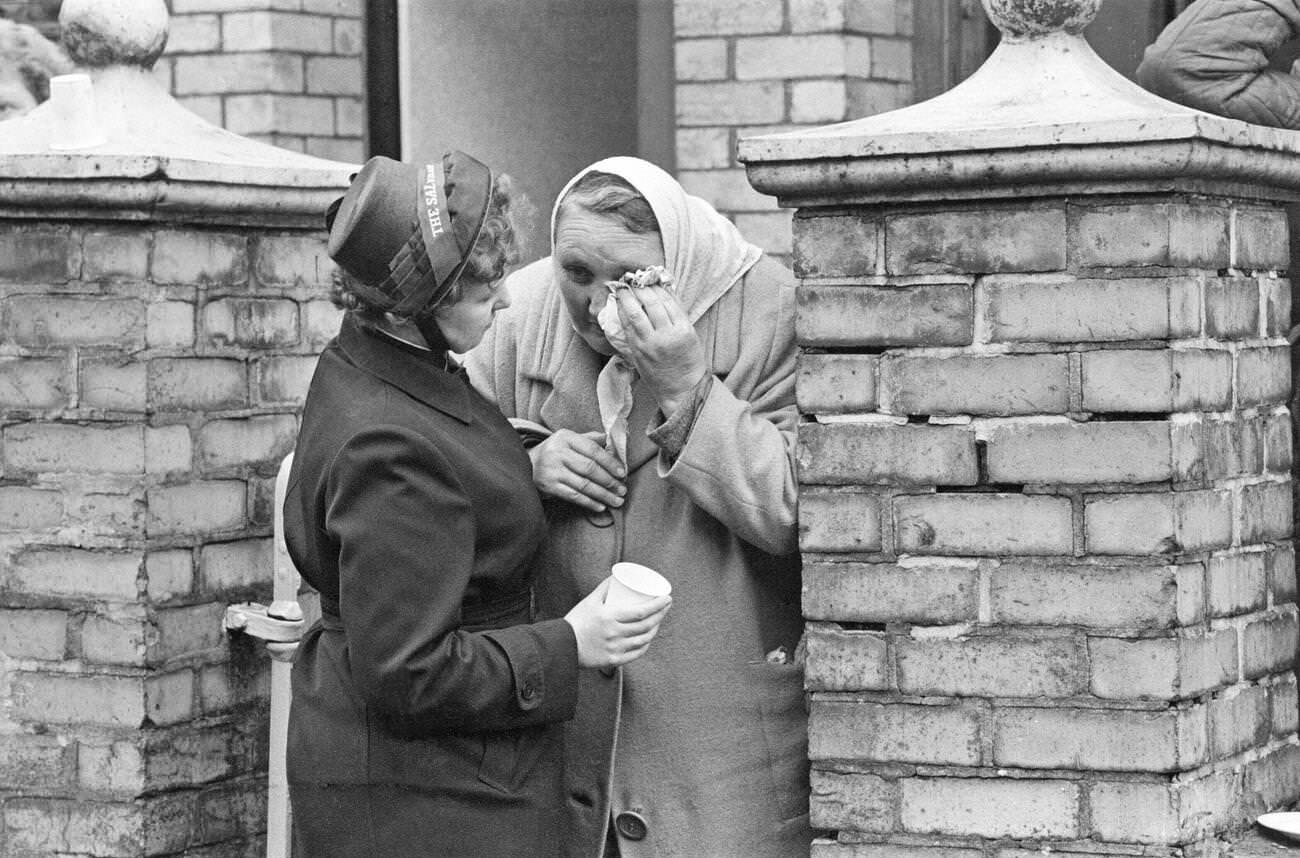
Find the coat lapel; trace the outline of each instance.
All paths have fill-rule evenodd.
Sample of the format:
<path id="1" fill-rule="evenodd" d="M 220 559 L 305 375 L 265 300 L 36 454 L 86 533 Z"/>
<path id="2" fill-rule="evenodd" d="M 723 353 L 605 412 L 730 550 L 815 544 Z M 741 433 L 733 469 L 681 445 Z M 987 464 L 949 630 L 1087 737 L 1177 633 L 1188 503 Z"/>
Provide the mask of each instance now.
<path id="1" fill-rule="evenodd" d="M 442 366 L 440 356 L 413 353 L 375 331 L 369 330 L 351 314 L 346 314 L 340 328 L 339 346 L 355 365 L 408 395 L 466 424 L 472 421 L 470 389 L 463 369 L 448 371 Z"/>

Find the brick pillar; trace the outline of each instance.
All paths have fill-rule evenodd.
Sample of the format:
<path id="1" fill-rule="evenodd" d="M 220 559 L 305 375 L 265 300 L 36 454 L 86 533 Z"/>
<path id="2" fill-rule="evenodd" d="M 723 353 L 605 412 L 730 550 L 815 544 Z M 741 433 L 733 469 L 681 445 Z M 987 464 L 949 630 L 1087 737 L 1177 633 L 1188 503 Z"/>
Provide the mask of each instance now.
<path id="1" fill-rule="evenodd" d="M 172 17 L 166 52 L 156 70 L 178 101 L 207 120 L 249 138 L 314 155 L 346 161 L 365 160 L 365 127 L 362 0 L 296 0 L 291 5 L 278 0 L 171 0 Z"/>
<path id="2" fill-rule="evenodd" d="M 221 624 L 227 603 L 271 597 L 271 500 L 276 466 L 296 438 L 297 412 L 319 348 L 335 331 L 338 316 L 324 296 L 331 271 L 320 226 L 321 211 L 345 183 L 349 167 L 245 141 L 201 122 L 172 102 L 146 69 L 156 31 L 96 33 L 106 18 L 90 16 L 85 52 L 119 51 L 135 65 L 111 62 L 93 74 L 97 90 L 126 124 L 93 150 L 66 152 L 48 148 L 62 137 L 49 102 L 6 126 L 0 137 L 0 476 L 0 854 L 13 858 L 75 854 L 108 858 L 185 854 L 223 858 L 261 854 L 265 824 L 268 659 L 254 646 L 226 637 Z M 139 0 L 84 0 L 75 6 L 126 19 L 146 5 Z"/>
<path id="3" fill-rule="evenodd" d="M 674 0 L 678 177 L 688 190 L 706 199 L 732 218 L 747 236 L 773 254 L 787 256 L 791 249 L 790 215 L 751 188 L 735 155 L 737 138 L 843 120 L 899 107 L 911 101 L 912 0 Z"/>
<path id="4" fill-rule="evenodd" d="M 1078 34 L 1099 0 L 986 0 L 1004 39 L 992 58 L 969 81 L 927 103 L 837 126 L 744 140 L 740 151 L 755 187 L 795 209 L 794 256 L 798 278 L 800 515 L 807 619 L 814 827 L 829 833 L 812 848 L 815 858 L 1063 853 L 1140 854 L 1155 848 L 1199 856 L 1236 835 L 1259 812 L 1291 806 L 1300 795 L 1296 678 L 1297 620 L 1291 489 L 1288 248 L 1283 202 L 1300 190 L 1300 148 L 1291 135 L 1186 110 L 1139 90 L 1103 64 Z"/>

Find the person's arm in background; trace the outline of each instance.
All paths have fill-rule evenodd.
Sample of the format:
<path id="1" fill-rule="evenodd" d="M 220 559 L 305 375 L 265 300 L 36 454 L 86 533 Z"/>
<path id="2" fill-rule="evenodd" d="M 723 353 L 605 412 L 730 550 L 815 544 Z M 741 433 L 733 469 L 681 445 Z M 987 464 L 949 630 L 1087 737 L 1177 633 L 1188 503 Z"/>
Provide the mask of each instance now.
<path id="1" fill-rule="evenodd" d="M 1148 90 L 1167 99 L 1202 111 L 1263 125 L 1300 130 L 1300 76 L 1269 67 L 1270 58 L 1284 43 L 1300 36 L 1300 0 L 1197 0 L 1164 29 L 1155 42 L 1147 48 L 1137 72 L 1137 81 Z"/>

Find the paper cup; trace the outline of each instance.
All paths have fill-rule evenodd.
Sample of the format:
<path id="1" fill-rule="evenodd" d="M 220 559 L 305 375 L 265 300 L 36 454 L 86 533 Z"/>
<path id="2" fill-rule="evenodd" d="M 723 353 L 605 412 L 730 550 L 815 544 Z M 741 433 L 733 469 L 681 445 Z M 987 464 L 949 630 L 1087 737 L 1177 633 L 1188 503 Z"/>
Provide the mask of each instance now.
<path id="1" fill-rule="evenodd" d="M 670 594 L 672 588 L 670 582 L 654 570 L 640 564 L 629 562 L 619 562 L 612 565 L 610 586 L 605 599 L 606 604 L 624 607 L 635 605 L 647 600 Z"/>
<path id="2" fill-rule="evenodd" d="M 49 81 L 50 92 L 49 109 L 52 119 L 52 126 L 49 147 L 56 150 L 72 150 L 92 147 L 104 143 L 106 139 L 100 124 L 91 77 L 82 72 L 51 77 Z"/>

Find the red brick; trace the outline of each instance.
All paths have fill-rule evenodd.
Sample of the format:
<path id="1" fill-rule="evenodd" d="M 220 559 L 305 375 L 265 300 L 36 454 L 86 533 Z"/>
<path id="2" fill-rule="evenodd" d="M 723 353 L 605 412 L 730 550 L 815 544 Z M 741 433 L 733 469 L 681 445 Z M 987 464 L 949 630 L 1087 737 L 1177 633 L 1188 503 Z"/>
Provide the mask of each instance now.
<path id="1" fill-rule="evenodd" d="M 994 712 L 993 765 L 1029 769 L 1068 769 L 1094 771 L 1177 772 L 1196 768 L 1209 761 L 1207 750 L 1206 708 L 1202 705 L 1186 709 L 1144 710 L 1056 708 L 1009 708 Z"/>
<path id="2" fill-rule="evenodd" d="M 237 360 L 186 358 L 160 358 L 149 361 L 148 368 L 149 399 L 151 408 L 161 411 L 189 410 L 212 411 L 245 407 L 248 401 L 247 377 L 245 363 Z"/>
<path id="3" fill-rule="evenodd" d="M 1090 637 L 1088 643 L 1092 694 L 1105 699 L 1147 699 L 1173 700 L 1190 698 L 1214 689 L 1233 684 L 1236 680 L 1238 651 L 1236 635 L 1231 628 L 1200 633 L 1180 633 L 1176 636 L 1141 639 Z"/>
<path id="4" fill-rule="evenodd" d="M 1266 686 L 1269 699 L 1270 721 L 1271 737 L 1284 739 L 1295 734 L 1300 727 L 1300 701 L 1297 697 L 1297 678 L 1293 671 L 1273 677 L 1273 682 Z"/>
<path id="5" fill-rule="evenodd" d="M 140 811 L 135 804 L 128 801 L 120 802 L 92 801 L 84 799 L 57 799 L 42 797 L 10 799 L 4 808 L 5 829 L 15 858 L 53 854 L 69 854 L 107 856 L 126 858 L 144 854 L 142 848 Z"/>
<path id="6" fill-rule="evenodd" d="M 1292 303 L 1289 279 L 1274 277 L 1262 277 L 1260 283 L 1264 301 L 1264 335 L 1270 337 L 1286 337 L 1291 325 Z"/>
<path id="7" fill-rule="evenodd" d="M 79 539 L 88 539 L 92 536 L 112 537 L 118 539 L 144 538 L 144 489 L 138 483 L 125 490 L 113 487 L 103 491 L 91 491 L 70 494 L 66 503 L 68 521 L 76 523 L 59 534 L 66 539 L 76 534 Z"/>
<path id="8" fill-rule="evenodd" d="M 989 597 L 992 622 L 1017 625 L 1082 626 L 1097 628 L 1123 628 L 1170 627 L 1182 621 L 1193 622 L 1200 618 L 1202 597 L 1200 566 L 1100 565 L 1045 561 L 1005 561 L 989 568 Z"/>
<path id="9" fill-rule="evenodd" d="M 1005 494 L 971 493 L 959 494 L 901 496 L 895 499 L 895 538 L 897 551 L 910 553 L 990 556 L 1070 554 L 1074 548 L 1071 503 L 1067 498 Z"/>
<path id="10" fill-rule="evenodd" d="M 3 432 L 5 473 L 87 473 L 138 474 L 144 471 L 143 429 L 139 426 L 90 425 L 25 423 L 8 426 Z"/>
<path id="11" fill-rule="evenodd" d="M 103 739 L 87 737 L 77 743 L 76 754 L 78 787 L 96 792 L 137 795 L 145 789 L 145 743 L 140 740 L 107 742 Z"/>
<path id="12" fill-rule="evenodd" d="M 796 380 L 796 398 L 802 414 L 818 413 L 869 412 L 876 410 L 876 369 L 879 359 L 874 355 L 821 354 L 804 352 L 798 356 Z"/>
<path id="13" fill-rule="evenodd" d="M 965 283 L 942 283 L 910 286 L 855 286 L 801 285 L 797 291 L 796 335 L 801 344 L 815 346 L 949 346 L 969 345 L 972 341 L 972 289 Z"/>
<path id="14" fill-rule="evenodd" d="M 66 656 L 68 614 L 61 610 L 21 609 L 0 609 L 0 654 L 11 659 L 32 659 L 50 661 L 62 661 Z M 3 754 L 4 742 L 0 739 L 0 758 Z M 4 766 L 0 764 L 0 772 L 4 772 Z"/>
<path id="15" fill-rule="evenodd" d="M 809 756 L 811 760 L 851 760 L 856 763 L 925 764 L 975 766 L 981 762 L 979 736 L 980 714 L 977 708 L 960 706 L 884 704 L 867 701 L 834 701 L 822 700 L 811 710 L 809 724 Z"/>
<path id="16" fill-rule="evenodd" d="M 974 433 L 967 428 L 844 422 L 828 424 L 804 424 L 799 427 L 797 459 L 800 477 L 805 484 L 914 484 L 973 485 L 978 481 Z"/>
<path id="17" fill-rule="evenodd" d="M 882 234 L 880 220 L 874 217 L 851 214 L 821 215 L 800 212 L 795 215 L 793 223 L 793 261 L 796 276 L 802 278 L 833 277 L 860 277 L 882 273 L 878 268 Z"/>
<path id="18" fill-rule="evenodd" d="M 811 622 L 806 629 L 807 662 L 805 670 L 805 685 L 811 691 L 823 691 L 892 690 L 888 641 L 883 633 L 839 629 L 836 625 Z"/>
<path id="19" fill-rule="evenodd" d="M 1000 355 L 994 356 L 916 357 L 905 355 L 887 356 L 880 360 L 880 410 L 887 413 L 907 415 L 1003 415 L 1064 413 L 1069 407 L 1069 361 L 1066 355 Z"/>
<path id="20" fill-rule="evenodd" d="M 198 432 L 198 462 L 201 474 L 209 475 L 260 466 L 276 466 L 293 448 L 297 434 L 297 420 L 291 415 L 264 415 L 235 420 L 215 420 L 207 422 Z"/>
<path id="21" fill-rule="evenodd" d="M 1280 408 L 1263 416 L 1264 424 L 1264 447 L 1265 457 L 1264 466 L 1266 471 L 1274 473 L 1285 474 L 1291 471 L 1293 460 L 1293 428 L 1291 415 L 1287 409 Z"/>
<path id="22" fill-rule="evenodd" d="M 305 81 L 301 56 L 274 51 L 183 56 L 175 57 L 175 80 L 173 91 L 176 95 L 278 92 L 303 92 Z"/>
<path id="23" fill-rule="evenodd" d="M 22 358 L 0 359 L 0 410 L 49 410 L 62 408 L 70 405 L 67 363 L 61 359 Z"/>
<path id="24" fill-rule="evenodd" d="M 1066 220 L 1064 210 L 1057 205 L 1030 208 L 988 208 L 888 216 L 885 226 L 886 267 L 890 275 L 954 273 L 982 274 L 987 273 L 1056 271 L 1064 269 L 1066 262 Z"/>
<path id="25" fill-rule="evenodd" d="M 1272 603 L 1277 604 L 1297 601 L 1296 555 L 1294 545 L 1289 542 L 1275 547 L 1270 552 L 1272 558 L 1269 567 L 1269 587 Z"/>
<path id="26" fill-rule="evenodd" d="M 0 584 L 11 593 L 48 597 L 95 598 L 131 601 L 135 599 L 142 558 L 139 552 L 51 548 L 47 549 L 34 547 L 18 553 L 7 563 L 0 566 Z"/>
<path id="27" fill-rule="evenodd" d="M 720 81 L 704 83 L 680 83 L 676 85 L 676 118 L 679 126 L 749 125 L 782 122 L 785 118 L 785 102 L 784 83 L 780 81 Z"/>
<path id="28" fill-rule="evenodd" d="M 901 822 L 904 830 L 914 833 L 1043 840 L 1050 839 L 1075 839 L 1081 835 L 1080 785 L 1060 780 L 1023 780 L 980 778 L 911 778 L 902 782 Z"/>
<path id="29" fill-rule="evenodd" d="M 1164 421 L 1079 423 L 1064 420 L 1059 422 L 1015 421 L 999 424 L 989 431 L 987 442 L 988 477 L 991 482 L 1044 484 L 1067 483 L 1144 483 L 1165 481 L 1172 477 L 1170 426 Z"/>
<path id="30" fill-rule="evenodd" d="M 99 297 L 48 294 L 39 296 L 15 296 L 0 302 L 6 320 L 2 339 L 17 345 L 39 349 L 70 346 L 111 345 L 128 351 L 143 348 L 145 332 L 145 306 L 140 300 Z"/>
<path id="31" fill-rule="evenodd" d="M 1197 336 L 1200 330 L 1198 282 L 1189 278 L 1070 279 L 1057 275 L 1030 277 L 991 277 L 981 280 L 981 316 L 986 321 L 990 342 L 1108 342 Z"/>
<path id="32" fill-rule="evenodd" d="M 157 283 L 171 283 L 191 285 L 237 285 L 247 281 L 247 237 L 237 234 L 203 231 L 180 231 L 162 230 L 155 235 L 151 267 L 152 279 Z M 223 59 L 230 61 L 247 62 L 247 54 Z"/>
<path id="33" fill-rule="evenodd" d="M 145 426 L 145 452 L 146 470 L 152 476 L 163 476 L 168 474 L 185 473 L 192 471 L 193 452 L 189 427 L 179 425 Z"/>
<path id="34" fill-rule="evenodd" d="M 1190 788 L 1182 783 L 1129 781 L 1101 781 L 1089 785 L 1089 799 L 1093 832 L 1106 842 L 1133 843 L 1163 846 L 1172 842 L 1183 842 L 1194 838 L 1194 827 L 1205 824 L 1203 820 L 1188 819 L 1182 812 L 1181 793 Z"/>
<path id="35" fill-rule="evenodd" d="M 321 235 L 255 235 L 252 241 L 252 261 L 254 276 L 259 284 L 267 286 L 329 288 L 336 265 L 328 255 L 325 237 Z"/>
<path id="36" fill-rule="evenodd" d="M 893 622 L 940 625 L 977 621 L 980 595 L 978 565 L 970 561 L 946 561 L 939 559 L 918 559 L 900 563 L 805 563 L 803 571 L 803 609 L 808 619 L 882 623 Z"/>
<path id="37" fill-rule="evenodd" d="M 327 300 L 313 300 L 300 303 L 300 314 L 302 321 L 302 330 L 303 346 L 317 350 L 321 349 L 338 334 L 342 317 L 342 311 Z"/>
<path id="38" fill-rule="evenodd" d="M 674 27 L 677 37 L 705 35 L 729 35 L 749 33 L 779 33 L 783 25 L 784 7 L 782 0 L 676 0 L 674 7 Z"/>
<path id="39" fill-rule="evenodd" d="M 995 697 L 1066 697 L 1083 693 L 1087 680 L 1087 664 L 1078 644 L 1070 638 L 1020 638 L 981 636 L 935 638 L 915 636 L 896 640 L 896 653 L 899 690 L 905 694 Z"/>
<path id="40" fill-rule="evenodd" d="M 240 530 L 245 524 L 245 483 L 239 480 L 215 480 L 152 488 L 148 492 L 149 536 L 219 533 Z"/>

